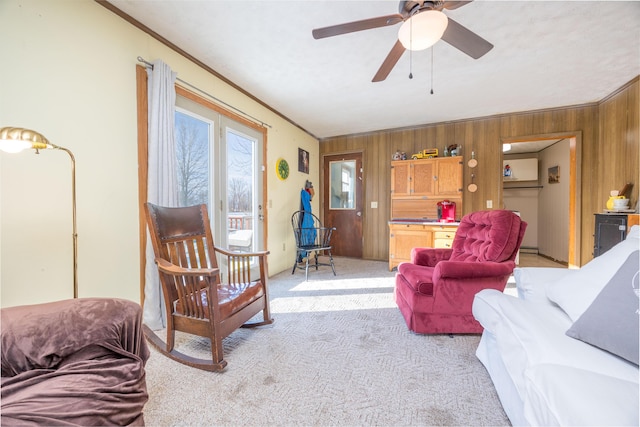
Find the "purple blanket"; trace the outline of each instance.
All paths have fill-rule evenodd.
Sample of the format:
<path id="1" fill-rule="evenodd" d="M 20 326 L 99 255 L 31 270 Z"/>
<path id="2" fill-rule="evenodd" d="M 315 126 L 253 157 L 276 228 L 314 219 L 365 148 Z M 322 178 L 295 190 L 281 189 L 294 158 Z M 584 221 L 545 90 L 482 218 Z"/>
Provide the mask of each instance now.
<path id="1" fill-rule="evenodd" d="M 61 301 L 50 303 L 1 309 L 1 403 L 0 424 L 4 426 L 15 425 L 144 425 L 142 410 L 148 398 L 144 368 L 149 352 L 141 328 L 141 307 L 134 302 L 117 299 L 90 298 Z"/>

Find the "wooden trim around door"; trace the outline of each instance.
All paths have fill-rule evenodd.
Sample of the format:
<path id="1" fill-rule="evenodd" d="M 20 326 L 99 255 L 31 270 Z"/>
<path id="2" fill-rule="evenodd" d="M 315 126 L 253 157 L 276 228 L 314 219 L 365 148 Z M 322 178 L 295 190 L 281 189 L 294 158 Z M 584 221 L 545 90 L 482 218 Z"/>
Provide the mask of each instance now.
<path id="1" fill-rule="evenodd" d="M 137 126 L 138 158 L 138 194 L 139 212 L 140 272 L 140 305 L 144 306 L 144 291 L 145 281 L 146 259 L 147 227 L 144 211 L 144 204 L 147 199 L 148 157 L 148 99 L 147 72 L 145 67 L 137 64 L 136 69 Z"/>

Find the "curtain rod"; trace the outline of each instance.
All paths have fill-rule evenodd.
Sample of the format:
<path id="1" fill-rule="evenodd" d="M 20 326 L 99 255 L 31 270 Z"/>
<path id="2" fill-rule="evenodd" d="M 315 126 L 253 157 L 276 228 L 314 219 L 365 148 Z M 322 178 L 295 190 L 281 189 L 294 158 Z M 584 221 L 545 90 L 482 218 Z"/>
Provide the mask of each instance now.
<path id="1" fill-rule="evenodd" d="M 272 126 L 262 121 L 239 109 L 225 102 L 201 89 L 177 77 L 176 76 L 176 80 L 189 87 L 203 94 L 226 107 L 231 109 L 238 113 L 239 113 L 264 127 L 264 126 L 272 128 Z M 144 63 L 146 67 L 153 69 L 153 63 L 148 62 L 140 56 L 136 57 L 139 62 Z"/>

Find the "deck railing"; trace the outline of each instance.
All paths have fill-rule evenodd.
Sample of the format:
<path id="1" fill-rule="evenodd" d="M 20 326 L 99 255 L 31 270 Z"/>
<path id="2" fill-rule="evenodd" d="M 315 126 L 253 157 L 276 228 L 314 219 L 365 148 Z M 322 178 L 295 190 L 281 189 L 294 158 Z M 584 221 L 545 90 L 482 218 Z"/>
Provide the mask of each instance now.
<path id="1" fill-rule="evenodd" d="M 228 230 L 248 230 L 252 229 L 253 216 L 239 213 L 228 214 Z"/>

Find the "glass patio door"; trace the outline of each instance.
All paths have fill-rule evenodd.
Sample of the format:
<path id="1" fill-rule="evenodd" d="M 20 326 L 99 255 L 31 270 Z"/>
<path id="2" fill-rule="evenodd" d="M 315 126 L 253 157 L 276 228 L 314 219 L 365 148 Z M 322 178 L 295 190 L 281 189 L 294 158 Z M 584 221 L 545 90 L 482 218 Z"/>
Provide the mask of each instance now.
<path id="1" fill-rule="evenodd" d="M 227 220 L 218 224 L 220 228 L 220 235 L 225 236 L 226 246 L 233 250 L 249 252 L 263 249 L 261 244 L 263 231 L 262 168 L 262 135 L 254 130 L 233 121 L 222 118 L 221 158 L 225 159 L 226 167 L 220 177 L 220 188 L 225 194 L 220 194 L 219 200 L 227 202 L 221 204 L 221 209 Z"/>
<path id="2" fill-rule="evenodd" d="M 210 109 L 186 98 L 178 97 L 175 118 L 176 152 L 180 207 L 203 203 L 208 206 L 214 240 L 217 246 L 245 252 L 263 250 L 263 187 L 262 176 L 263 142 L 261 133 L 249 127 L 225 117 Z M 226 274 L 226 265 L 220 265 L 222 275 Z"/>

